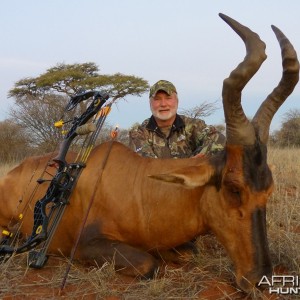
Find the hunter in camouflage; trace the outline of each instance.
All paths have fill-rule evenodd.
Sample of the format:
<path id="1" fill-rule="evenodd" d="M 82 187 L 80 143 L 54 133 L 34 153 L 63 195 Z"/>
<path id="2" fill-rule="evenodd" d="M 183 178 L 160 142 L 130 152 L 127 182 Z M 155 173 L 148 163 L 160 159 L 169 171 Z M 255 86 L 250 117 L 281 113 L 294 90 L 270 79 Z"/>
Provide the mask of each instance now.
<path id="1" fill-rule="evenodd" d="M 223 149 L 225 141 L 225 137 L 217 131 L 215 127 L 206 125 L 203 120 L 190 118 L 182 115 L 177 115 L 178 101 L 176 87 L 171 82 L 164 80 L 160 80 L 151 87 L 149 96 L 150 100 L 150 107 L 152 112 L 152 116 L 137 127 L 132 129 L 129 134 L 130 138 L 130 147 L 137 153 L 144 157 L 161 158 L 181 158 L 192 157 L 196 155 L 211 155 Z"/>

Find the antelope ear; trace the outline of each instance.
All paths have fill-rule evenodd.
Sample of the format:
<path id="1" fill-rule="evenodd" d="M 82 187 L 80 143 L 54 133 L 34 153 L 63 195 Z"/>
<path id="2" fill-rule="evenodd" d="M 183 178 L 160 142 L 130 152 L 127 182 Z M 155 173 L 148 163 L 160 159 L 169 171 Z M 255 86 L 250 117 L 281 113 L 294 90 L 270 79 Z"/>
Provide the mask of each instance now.
<path id="1" fill-rule="evenodd" d="M 202 186 L 209 182 L 214 173 L 214 170 L 212 166 L 205 164 L 206 165 L 194 166 L 188 167 L 164 174 L 159 174 L 149 175 L 149 177 L 155 179 L 171 183 L 179 184 L 184 186 L 188 188 L 193 188 Z"/>

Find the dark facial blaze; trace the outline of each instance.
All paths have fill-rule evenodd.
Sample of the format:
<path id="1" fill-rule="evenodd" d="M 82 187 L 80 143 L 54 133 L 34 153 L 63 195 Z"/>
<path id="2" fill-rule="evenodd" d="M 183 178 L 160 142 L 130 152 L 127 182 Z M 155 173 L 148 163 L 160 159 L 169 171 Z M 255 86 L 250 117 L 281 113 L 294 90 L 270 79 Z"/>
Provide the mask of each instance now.
<path id="1" fill-rule="evenodd" d="M 252 146 L 244 146 L 243 157 L 243 166 L 245 183 L 249 186 L 252 191 L 257 192 L 265 191 L 273 184 L 272 174 L 267 164 L 267 146 L 258 142 Z"/>
<path id="2" fill-rule="evenodd" d="M 221 188 L 229 210 L 236 210 L 241 212 L 241 215 L 233 214 L 231 221 L 233 228 L 228 229 L 231 233 L 224 232 L 220 234 L 227 239 L 236 239 L 228 242 L 231 244 L 236 243 L 237 247 L 234 251 L 238 252 L 243 251 L 245 255 L 240 255 L 236 252 L 230 254 L 237 259 L 235 261 L 236 266 L 240 271 L 237 280 L 240 287 L 245 291 L 251 289 L 253 284 L 259 282 L 263 275 L 267 276 L 271 274 L 272 267 L 269 252 L 266 225 L 266 202 L 273 185 L 272 173 L 267 164 L 267 147 L 258 141 L 253 145 L 241 146 L 227 145 L 225 151 L 211 159 L 216 171 L 213 184 L 220 190 Z M 249 237 L 240 235 L 247 235 L 247 230 L 240 232 L 238 228 L 249 228 Z M 247 245 L 240 242 L 241 240 L 250 242 Z M 236 236 L 232 232 L 239 232 Z M 237 220 L 233 217 L 237 215 Z"/>
<path id="3" fill-rule="evenodd" d="M 254 145 L 245 147 L 243 154 L 243 162 L 244 178 L 246 185 L 248 185 L 251 191 L 256 192 L 265 192 L 272 186 L 273 182 L 272 174 L 267 162 L 267 146 L 258 142 Z M 257 206 L 252 213 L 251 223 L 252 231 L 252 239 L 255 251 L 254 254 L 254 261 L 255 269 L 249 276 L 250 281 L 252 277 L 257 277 L 265 275 L 268 276 L 271 274 L 272 270 L 267 237 L 266 220 L 266 206 Z"/>
<path id="4" fill-rule="evenodd" d="M 271 263 L 269 255 L 269 251 L 267 238 L 266 221 L 266 208 L 257 208 L 252 215 L 252 237 L 254 245 L 256 245 L 255 260 L 256 265 L 261 269 L 257 272 L 262 274 L 267 276 L 271 274 Z"/>

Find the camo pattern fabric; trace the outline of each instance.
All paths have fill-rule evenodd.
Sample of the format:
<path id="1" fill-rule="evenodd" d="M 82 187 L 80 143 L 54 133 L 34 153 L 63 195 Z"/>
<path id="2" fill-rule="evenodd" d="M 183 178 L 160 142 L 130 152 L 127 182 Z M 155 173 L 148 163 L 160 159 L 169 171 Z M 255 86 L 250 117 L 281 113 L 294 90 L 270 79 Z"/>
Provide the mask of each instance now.
<path id="1" fill-rule="evenodd" d="M 149 98 L 152 98 L 150 97 L 155 96 L 156 93 L 161 90 L 166 92 L 169 96 L 170 95 L 174 92 L 177 93 L 175 86 L 170 82 L 165 80 L 161 80 L 156 83 L 150 88 Z"/>
<path id="2" fill-rule="evenodd" d="M 139 126 L 131 130 L 129 134 L 130 140 L 129 146 L 137 153 L 143 157 L 162 158 L 185 158 L 195 156 L 196 154 L 211 155 L 223 150 L 225 143 L 225 139 L 224 135 L 217 131 L 215 127 L 206 125 L 203 120 L 190 118 L 182 115 L 177 115 L 175 120 L 172 126 L 170 126 L 169 133 L 164 132 L 158 127 L 153 115 L 151 118 L 147 119 Z"/>

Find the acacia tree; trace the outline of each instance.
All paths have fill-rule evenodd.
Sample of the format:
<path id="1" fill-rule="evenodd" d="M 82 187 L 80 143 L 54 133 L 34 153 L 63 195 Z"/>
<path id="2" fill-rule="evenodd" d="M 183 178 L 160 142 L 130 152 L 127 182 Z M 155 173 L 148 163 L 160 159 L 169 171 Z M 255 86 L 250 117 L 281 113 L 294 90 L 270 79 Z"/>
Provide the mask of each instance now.
<path id="1" fill-rule="evenodd" d="M 105 90 L 113 99 L 124 98 L 129 95 L 141 96 L 148 88 L 148 82 L 141 78 L 135 76 L 118 73 L 111 75 L 100 74 L 98 68 L 94 63 L 74 64 L 63 64 L 63 63 L 49 69 L 38 77 L 26 78 L 19 80 L 9 92 L 9 97 L 15 98 L 15 105 L 11 110 L 10 114 L 13 118 L 15 122 L 23 127 L 31 138 L 32 145 L 39 147 L 43 152 L 53 149 L 53 143 L 61 137 L 59 132 L 53 126 L 54 122 L 60 119 L 64 108 L 70 96 L 88 90 Z M 72 114 L 78 114 L 86 109 L 84 102 L 80 102 L 80 107 L 70 113 L 69 117 L 71 120 Z"/>
<path id="2" fill-rule="evenodd" d="M 75 64 L 66 64 L 62 63 L 49 69 L 44 73 L 37 77 L 33 78 L 24 78 L 15 83 L 14 88 L 9 91 L 9 97 L 15 97 L 18 102 L 29 95 L 35 97 L 42 97 L 48 94 L 58 93 L 64 95 L 70 96 L 85 90 L 94 90 L 99 89 L 106 90 L 112 97 L 119 98 L 123 98 L 128 95 L 134 95 L 141 96 L 148 88 L 148 82 L 142 78 L 131 75 L 126 75 L 119 73 L 111 75 L 99 74 L 99 70 L 96 64 L 89 62 L 91 63 Z"/>

